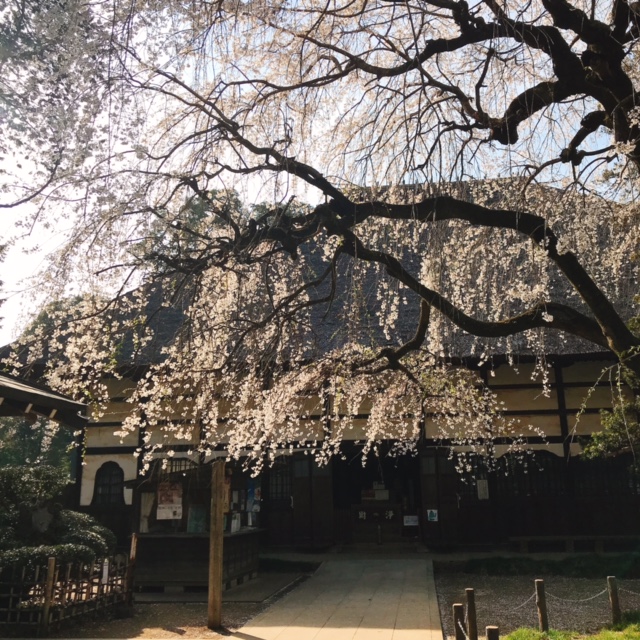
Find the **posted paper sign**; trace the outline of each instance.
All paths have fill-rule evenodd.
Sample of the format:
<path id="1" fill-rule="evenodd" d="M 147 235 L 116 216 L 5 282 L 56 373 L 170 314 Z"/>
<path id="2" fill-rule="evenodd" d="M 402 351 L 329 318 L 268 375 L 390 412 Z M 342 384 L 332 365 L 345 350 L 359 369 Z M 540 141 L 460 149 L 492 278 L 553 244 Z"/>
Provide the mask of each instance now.
<path id="1" fill-rule="evenodd" d="M 156 516 L 158 520 L 173 520 L 182 518 L 182 485 L 179 483 L 159 483 L 158 488 L 158 503 Z"/>
<path id="2" fill-rule="evenodd" d="M 489 492 L 488 481 L 485 479 L 478 479 L 477 482 L 477 492 L 479 500 L 489 500 Z"/>

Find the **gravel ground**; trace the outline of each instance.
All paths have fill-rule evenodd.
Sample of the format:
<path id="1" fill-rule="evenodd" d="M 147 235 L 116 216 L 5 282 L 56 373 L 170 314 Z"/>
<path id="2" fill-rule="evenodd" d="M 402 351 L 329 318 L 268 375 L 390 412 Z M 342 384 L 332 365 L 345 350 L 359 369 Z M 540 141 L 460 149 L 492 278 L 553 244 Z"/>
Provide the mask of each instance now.
<path id="1" fill-rule="evenodd" d="M 552 629 L 578 631 L 584 633 L 592 632 L 610 623 L 611 615 L 605 579 L 570 578 L 554 576 L 492 576 L 458 573 L 436 573 L 436 584 L 441 618 L 446 637 L 453 638 L 452 606 L 456 603 L 465 603 L 465 588 L 474 588 L 478 628 L 481 635 L 487 625 L 499 626 L 501 636 L 520 627 L 537 627 L 538 623 L 534 581 L 536 577 L 544 579 L 547 599 L 549 624 Z M 618 581 L 620 602 L 622 611 L 640 609 L 640 580 Z"/>

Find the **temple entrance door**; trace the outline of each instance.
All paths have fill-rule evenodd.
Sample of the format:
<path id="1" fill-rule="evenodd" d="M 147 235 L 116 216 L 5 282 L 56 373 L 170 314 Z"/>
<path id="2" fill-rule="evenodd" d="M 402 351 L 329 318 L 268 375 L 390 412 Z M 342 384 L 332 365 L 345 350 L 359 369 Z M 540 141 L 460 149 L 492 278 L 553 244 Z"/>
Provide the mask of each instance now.
<path id="1" fill-rule="evenodd" d="M 293 533 L 295 546 L 303 548 L 322 548 L 334 543 L 333 532 L 332 476 L 330 463 L 322 467 L 317 465 L 312 456 L 299 454 L 294 457 L 292 464 L 293 470 L 292 502 L 293 506 Z"/>
<path id="2" fill-rule="evenodd" d="M 345 542 L 379 544 L 386 544 L 406 542 L 419 536 L 418 526 L 420 501 L 419 488 L 419 462 L 417 457 L 408 455 L 393 457 L 382 452 L 380 456 L 369 455 L 363 467 L 362 460 L 362 448 L 354 447 L 346 452 L 347 460 L 335 460 L 334 465 L 334 500 L 337 538 Z"/>
<path id="3" fill-rule="evenodd" d="M 293 496 L 291 460 L 290 456 L 279 456 L 271 467 L 265 470 L 265 481 L 263 485 L 263 498 L 261 518 L 261 525 L 267 528 L 268 545 L 285 546 L 293 544 Z"/>

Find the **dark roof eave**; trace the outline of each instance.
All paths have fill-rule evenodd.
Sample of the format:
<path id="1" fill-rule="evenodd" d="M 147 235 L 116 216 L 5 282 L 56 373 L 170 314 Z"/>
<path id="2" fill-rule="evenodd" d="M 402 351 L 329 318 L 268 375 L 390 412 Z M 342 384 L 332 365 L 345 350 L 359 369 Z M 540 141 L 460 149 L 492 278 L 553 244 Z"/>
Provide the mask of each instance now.
<path id="1" fill-rule="evenodd" d="M 87 405 L 73 400 L 41 385 L 0 373 L 0 415 L 9 416 L 37 415 L 63 423 L 75 429 L 81 429 L 87 424 L 88 418 L 83 414 L 87 414 Z"/>

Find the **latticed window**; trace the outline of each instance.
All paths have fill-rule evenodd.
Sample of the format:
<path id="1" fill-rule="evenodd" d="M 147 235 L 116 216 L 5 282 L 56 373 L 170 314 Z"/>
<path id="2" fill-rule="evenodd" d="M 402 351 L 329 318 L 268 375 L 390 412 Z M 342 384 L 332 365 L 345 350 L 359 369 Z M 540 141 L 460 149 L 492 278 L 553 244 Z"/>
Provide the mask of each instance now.
<path id="1" fill-rule="evenodd" d="M 486 461 L 482 456 L 471 455 L 466 458 L 466 467 L 458 479 L 457 494 L 460 498 L 475 500 L 479 499 L 478 480 L 488 479 L 493 474 L 493 498 L 550 497 L 567 494 L 567 464 L 565 460 L 549 452 L 540 452 L 532 452 L 525 456 L 505 455 L 495 460 L 495 470 L 489 471 Z"/>
<path id="2" fill-rule="evenodd" d="M 292 493 L 291 480 L 291 470 L 288 458 L 277 458 L 269 472 L 269 485 L 268 483 L 269 498 L 271 502 L 280 502 L 289 505 Z"/>
<path id="3" fill-rule="evenodd" d="M 459 499 L 478 500 L 478 480 L 486 480 L 488 472 L 486 463 L 484 457 L 476 454 L 471 454 L 466 456 L 463 463 L 461 463 L 462 470 L 455 472 L 458 473 L 456 493 Z"/>
<path id="4" fill-rule="evenodd" d="M 574 469 L 574 480 L 575 494 L 579 496 L 613 496 L 638 495 L 640 491 L 640 486 L 631 455 L 627 454 L 608 459 L 584 460 L 580 459 L 575 462 Z"/>
<path id="5" fill-rule="evenodd" d="M 505 498 L 534 496 L 543 497 L 552 497 L 567 494 L 567 463 L 565 459 L 550 452 L 538 451 L 523 456 L 511 455 L 506 455 L 498 460 L 496 479 L 496 490 L 498 495 Z"/>
<path id="6" fill-rule="evenodd" d="M 183 475 L 197 469 L 199 465 L 187 458 L 169 458 L 171 459 L 159 460 L 157 461 L 158 469 L 158 476 L 160 480 L 166 480 L 173 479 L 178 475 Z"/>
<path id="7" fill-rule="evenodd" d="M 95 477 L 94 492 L 92 505 L 120 505 L 124 504 L 124 473 L 121 467 L 115 462 L 105 462 L 98 470 Z"/>

